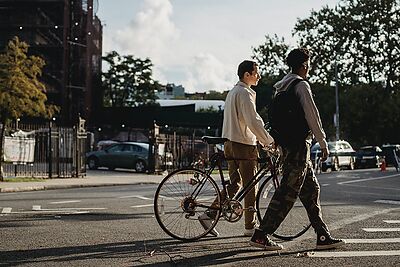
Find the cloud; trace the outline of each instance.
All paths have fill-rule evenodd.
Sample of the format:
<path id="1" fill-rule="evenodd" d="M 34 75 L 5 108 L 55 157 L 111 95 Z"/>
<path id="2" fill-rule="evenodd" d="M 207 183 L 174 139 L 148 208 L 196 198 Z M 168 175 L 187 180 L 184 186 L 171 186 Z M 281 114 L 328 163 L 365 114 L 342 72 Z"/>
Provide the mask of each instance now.
<path id="1" fill-rule="evenodd" d="M 235 81 L 235 75 L 233 67 L 225 64 L 218 60 L 214 55 L 208 53 L 204 54 L 205 53 L 195 56 L 192 60 L 192 64 L 186 68 L 187 79 L 184 81 L 182 83 L 185 88 L 187 92 L 205 92 L 210 90 L 221 91 L 230 89 Z"/>
<path id="2" fill-rule="evenodd" d="M 153 70 L 153 77 L 160 82 L 164 84 L 169 83 L 180 84 L 185 87 L 186 92 L 205 92 L 211 90 L 222 91 L 230 89 L 235 81 L 234 70 L 233 67 L 223 63 L 211 53 L 201 53 L 197 51 L 199 43 L 196 38 L 192 39 L 192 29 L 186 29 L 186 40 L 181 40 L 181 30 L 174 24 L 173 17 L 173 6 L 170 0 L 144 0 L 137 12 L 132 13 L 133 17 L 126 26 L 120 28 L 109 33 L 111 36 L 104 40 L 105 53 L 111 50 L 116 50 L 122 55 L 130 54 L 140 58 L 150 58 L 154 65 Z"/>
<path id="3" fill-rule="evenodd" d="M 145 0 L 141 9 L 134 17 L 126 27 L 116 31 L 113 41 L 120 49 L 124 53 L 132 54 L 138 57 L 144 58 L 148 57 L 156 64 L 162 64 L 166 62 L 170 49 L 179 38 L 179 31 L 171 19 L 173 12 L 173 7 L 169 0 Z"/>

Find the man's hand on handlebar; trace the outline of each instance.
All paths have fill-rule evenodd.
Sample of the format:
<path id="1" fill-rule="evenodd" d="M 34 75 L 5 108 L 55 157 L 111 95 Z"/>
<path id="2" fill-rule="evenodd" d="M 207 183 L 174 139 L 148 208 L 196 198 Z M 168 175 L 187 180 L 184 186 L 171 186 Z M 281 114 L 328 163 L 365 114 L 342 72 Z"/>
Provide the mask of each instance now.
<path id="1" fill-rule="evenodd" d="M 276 154 L 277 152 L 277 146 L 275 142 L 271 143 L 270 144 L 265 146 L 261 146 L 263 150 L 267 152 L 272 154 Z"/>

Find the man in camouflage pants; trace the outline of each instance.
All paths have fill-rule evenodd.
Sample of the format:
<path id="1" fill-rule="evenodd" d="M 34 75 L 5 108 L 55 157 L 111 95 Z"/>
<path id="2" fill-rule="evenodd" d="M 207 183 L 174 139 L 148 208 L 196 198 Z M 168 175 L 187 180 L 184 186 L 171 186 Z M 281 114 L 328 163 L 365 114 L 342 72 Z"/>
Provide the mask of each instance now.
<path id="1" fill-rule="evenodd" d="M 334 248 L 344 244 L 344 240 L 336 239 L 331 236 L 325 223 L 322 218 L 321 208 L 319 199 L 320 193 L 320 187 L 312 168 L 312 164 L 310 158 L 310 148 L 312 139 L 314 135 L 320 145 L 322 152 L 322 161 L 326 160 L 329 154 L 325 134 L 323 130 L 318 110 L 314 102 L 309 84 L 305 80 L 308 74 L 310 66 L 310 55 L 307 49 L 302 48 L 292 50 L 287 57 L 287 62 L 293 72 L 285 76 L 282 80 L 275 84 L 276 94 L 283 91 L 294 92 L 293 96 L 294 102 L 298 106 L 296 114 L 300 114 L 301 118 L 298 120 L 304 120 L 305 135 L 297 140 L 293 133 L 289 132 L 288 136 L 291 136 L 286 140 L 296 139 L 295 145 L 279 141 L 279 135 L 275 136 L 272 133 L 276 143 L 281 147 L 283 177 L 282 178 L 280 187 L 276 190 L 258 229 L 256 229 L 250 241 L 250 245 L 262 248 L 268 250 L 279 250 L 284 247 L 271 240 L 269 236 L 275 232 L 293 206 L 298 196 L 306 209 L 313 228 L 317 234 L 317 244 L 316 249 L 325 249 Z M 287 124 L 297 123 L 295 121 L 286 121 Z M 282 105 L 287 109 L 287 105 Z"/>

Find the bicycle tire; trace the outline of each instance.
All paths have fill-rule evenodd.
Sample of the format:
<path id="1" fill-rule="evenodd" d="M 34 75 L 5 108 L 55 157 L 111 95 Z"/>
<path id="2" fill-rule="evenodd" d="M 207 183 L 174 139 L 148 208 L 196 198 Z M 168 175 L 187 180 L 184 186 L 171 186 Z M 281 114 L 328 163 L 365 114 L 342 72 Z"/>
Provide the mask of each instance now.
<path id="1" fill-rule="evenodd" d="M 300 200 L 298 198 L 295 204 L 280 226 L 278 228 L 272 235 L 277 238 L 287 241 L 292 240 L 299 237 L 305 233 L 311 226 L 307 213 Z M 257 194 L 256 201 L 257 216 L 260 223 L 262 219 L 276 189 L 273 180 L 271 176 L 262 182 L 262 183 Z M 279 180 L 282 177 L 278 177 Z"/>
<path id="2" fill-rule="evenodd" d="M 219 208 L 221 200 L 221 195 L 218 186 L 214 180 L 202 170 L 191 168 L 183 168 L 175 171 L 167 175 L 160 183 L 156 191 L 154 199 L 154 211 L 156 219 L 163 231 L 173 238 L 184 241 L 191 241 L 199 239 L 208 234 L 215 226 L 220 218 L 221 209 L 214 209 L 215 217 L 210 226 L 207 230 L 200 223 L 198 217 L 209 210 L 209 208 L 216 199 L 215 203 Z M 198 191 L 198 192 L 193 198 L 192 194 Z"/>

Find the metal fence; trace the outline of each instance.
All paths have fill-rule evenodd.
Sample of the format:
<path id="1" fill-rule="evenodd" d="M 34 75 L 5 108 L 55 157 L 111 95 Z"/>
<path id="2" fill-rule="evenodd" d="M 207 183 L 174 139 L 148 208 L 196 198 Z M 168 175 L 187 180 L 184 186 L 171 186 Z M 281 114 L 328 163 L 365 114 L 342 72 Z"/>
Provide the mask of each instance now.
<path id="1" fill-rule="evenodd" d="M 57 126 L 51 123 L 45 125 L 13 123 L 5 126 L 6 137 L 19 139 L 17 138 L 23 136 L 34 141 L 34 150 L 33 161 L 26 162 L 14 161 L 3 162 L 3 173 L 4 177 L 30 177 L 59 178 L 82 177 L 86 174 L 85 158 L 87 134 L 81 122 L 77 126 L 71 127 L 65 127 Z"/>
<path id="2" fill-rule="evenodd" d="M 209 156 L 214 152 L 214 145 L 209 145 L 203 142 L 200 137 L 192 135 L 178 135 L 173 133 L 171 134 L 160 134 L 157 136 L 156 143 L 158 145 L 162 144 L 165 146 L 164 151 L 169 151 L 171 154 L 172 152 L 173 164 L 166 169 L 176 169 L 178 168 L 192 166 L 197 163 L 202 162 L 202 164 L 207 165 Z"/>

